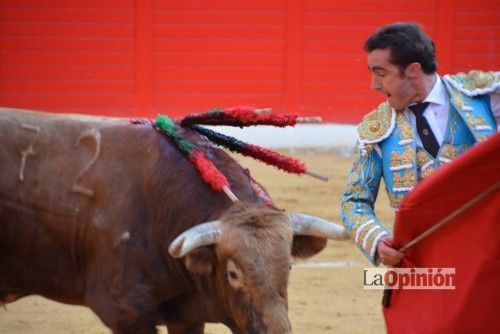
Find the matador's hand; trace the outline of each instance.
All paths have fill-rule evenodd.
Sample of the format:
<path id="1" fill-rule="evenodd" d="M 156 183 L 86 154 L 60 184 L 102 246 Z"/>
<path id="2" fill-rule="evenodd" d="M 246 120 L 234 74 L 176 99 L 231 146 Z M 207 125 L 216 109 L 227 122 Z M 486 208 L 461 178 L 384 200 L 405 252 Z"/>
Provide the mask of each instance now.
<path id="1" fill-rule="evenodd" d="M 401 252 L 394 248 L 392 241 L 392 236 L 384 236 L 379 242 L 377 246 L 377 253 L 382 263 L 383 264 L 389 266 L 395 266 L 404 258 L 405 254 L 404 252 Z"/>

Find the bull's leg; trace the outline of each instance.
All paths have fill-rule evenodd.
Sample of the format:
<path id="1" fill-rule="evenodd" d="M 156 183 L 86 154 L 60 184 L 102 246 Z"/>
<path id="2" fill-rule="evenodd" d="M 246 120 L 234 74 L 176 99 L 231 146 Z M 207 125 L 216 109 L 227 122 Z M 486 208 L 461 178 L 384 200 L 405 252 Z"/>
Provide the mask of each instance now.
<path id="1" fill-rule="evenodd" d="M 125 294 L 117 298 L 114 298 L 105 292 L 101 290 L 101 293 L 97 294 L 87 295 L 87 304 L 112 331 L 114 334 L 156 334 L 156 320 L 157 316 L 156 309 L 154 305 L 147 296 L 147 294 Z"/>
<path id="2" fill-rule="evenodd" d="M 131 324 L 121 324 L 112 329 L 113 333 L 116 334 L 156 334 L 157 332 L 155 324 L 150 322 L 146 323 L 142 321 Z"/>
<path id="3" fill-rule="evenodd" d="M 141 334 L 157 334 L 155 318 L 146 314 L 136 314 L 136 315 L 132 317 L 129 315 L 120 318 L 111 328 L 114 334 L 134 334 L 136 333 Z"/>
<path id="4" fill-rule="evenodd" d="M 104 323 L 107 326 L 111 329 L 113 333 L 118 334 L 157 334 L 156 326 L 155 315 L 146 313 L 141 310 L 133 309 L 132 308 L 126 310 L 122 309 L 111 312 L 107 311 L 105 315 L 94 310 Z"/>
<path id="5" fill-rule="evenodd" d="M 154 315 L 133 308 L 127 309 L 119 309 L 113 311 L 109 309 L 104 314 L 92 308 L 105 324 L 107 326 L 111 329 L 113 333 L 118 334 L 157 334 L 156 325 L 156 320 Z"/>
<path id="6" fill-rule="evenodd" d="M 171 324 L 167 324 L 168 334 L 203 334 L 204 332 L 204 323 L 199 324 L 175 323 L 176 324 L 169 323 Z"/>

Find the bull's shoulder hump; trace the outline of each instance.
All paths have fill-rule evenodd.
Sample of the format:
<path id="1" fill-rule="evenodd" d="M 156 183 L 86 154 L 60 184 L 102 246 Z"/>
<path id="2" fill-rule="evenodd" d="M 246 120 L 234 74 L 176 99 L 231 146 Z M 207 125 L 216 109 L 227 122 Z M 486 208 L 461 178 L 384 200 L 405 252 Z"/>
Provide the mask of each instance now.
<path id="1" fill-rule="evenodd" d="M 388 102 L 383 102 L 374 110 L 364 116 L 362 121 L 357 128 L 359 142 L 369 144 L 378 143 L 389 136 L 394 128 L 395 122 L 395 111 L 393 110 Z"/>
<path id="2" fill-rule="evenodd" d="M 32 110 L 1 107 L 0 108 L 0 115 L 2 119 L 37 119 L 51 121 L 62 121 L 66 120 L 71 121 L 110 124 L 129 124 L 128 118 L 118 117 L 101 116 L 80 114 L 64 113 L 41 112 Z"/>

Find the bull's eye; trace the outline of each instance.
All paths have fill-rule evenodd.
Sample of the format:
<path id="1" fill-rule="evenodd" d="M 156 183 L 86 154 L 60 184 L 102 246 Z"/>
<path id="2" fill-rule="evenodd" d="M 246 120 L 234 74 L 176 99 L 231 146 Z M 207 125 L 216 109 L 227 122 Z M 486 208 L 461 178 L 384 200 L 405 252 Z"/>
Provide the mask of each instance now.
<path id="1" fill-rule="evenodd" d="M 229 275 L 232 280 L 237 280 L 238 278 L 238 277 L 237 273 L 233 271 L 229 271 Z"/>
<path id="2" fill-rule="evenodd" d="M 231 259 L 229 259 L 227 263 L 227 272 L 228 282 L 231 287 L 235 289 L 240 289 L 243 287 L 244 283 L 244 276 L 243 272 L 239 266 Z"/>

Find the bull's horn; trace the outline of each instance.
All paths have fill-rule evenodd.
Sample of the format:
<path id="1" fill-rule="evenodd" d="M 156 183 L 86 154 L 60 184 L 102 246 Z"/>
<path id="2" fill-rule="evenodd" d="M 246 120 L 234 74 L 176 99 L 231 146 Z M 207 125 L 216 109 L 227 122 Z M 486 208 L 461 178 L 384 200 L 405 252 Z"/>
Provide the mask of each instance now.
<path id="1" fill-rule="evenodd" d="M 172 257 L 179 258 L 184 256 L 196 248 L 217 243 L 220 236 L 220 223 L 217 219 L 216 221 L 207 222 L 193 227 L 185 231 L 176 238 L 170 245 L 168 251 Z"/>
<path id="2" fill-rule="evenodd" d="M 333 223 L 317 217 L 299 213 L 290 213 L 289 216 L 291 220 L 293 230 L 295 235 L 306 235 L 335 240 L 348 240 L 350 237 L 344 227 L 338 224 Z"/>

